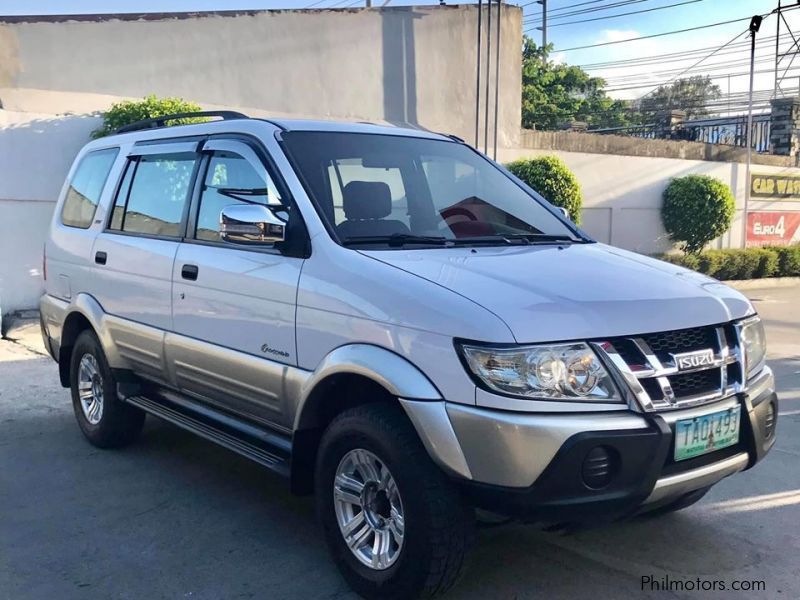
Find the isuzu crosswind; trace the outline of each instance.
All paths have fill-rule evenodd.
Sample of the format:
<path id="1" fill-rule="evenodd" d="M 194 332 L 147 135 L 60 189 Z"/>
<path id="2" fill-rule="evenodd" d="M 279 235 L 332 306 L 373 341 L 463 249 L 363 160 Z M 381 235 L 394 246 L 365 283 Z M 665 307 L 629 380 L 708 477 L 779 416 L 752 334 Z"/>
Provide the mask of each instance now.
<path id="1" fill-rule="evenodd" d="M 765 329 L 746 297 L 709 277 L 594 241 L 554 207 L 503 168 L 456 138 L 417 130 L 362 124 L 256 119 L 225 111 L 204 123 L 166 127 L 168 117 L 142 122 L 86 145 L 77 156 L 57 205 L 45 249 L 46 291 L 41 300 L 42 336 L 70 393 L 79 427 L 91 443 L 107 449 L 133 442 L 149 413 L 284 474 L 296 494 L 314 494 L 321 529 L 335 562 L 353 589 L 367 598 L 430 597 L 447 591 L 462 570 L 473 536 L 476 508 L 543 526 L 570 527 L 680 509 L 698 501 L 717 481 L 755 465 L 774 444 L 777 413 L 773 374 L 765 362 Z"/>

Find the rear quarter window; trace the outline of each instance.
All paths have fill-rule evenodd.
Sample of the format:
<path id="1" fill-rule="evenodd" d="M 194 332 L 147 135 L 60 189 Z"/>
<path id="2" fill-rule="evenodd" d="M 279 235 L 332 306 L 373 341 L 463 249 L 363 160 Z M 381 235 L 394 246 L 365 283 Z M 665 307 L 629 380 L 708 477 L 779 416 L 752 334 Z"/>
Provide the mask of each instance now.
<path id="1" fill-rule="evenodd" d="M 112 166 L 119 151 L 118 147 L 88 152 L 81 160 L 70 183 L 62 209 L 61 216 L 61 222 L 67 226 L 85 229 L 91 226 L 101 194 Z"/>

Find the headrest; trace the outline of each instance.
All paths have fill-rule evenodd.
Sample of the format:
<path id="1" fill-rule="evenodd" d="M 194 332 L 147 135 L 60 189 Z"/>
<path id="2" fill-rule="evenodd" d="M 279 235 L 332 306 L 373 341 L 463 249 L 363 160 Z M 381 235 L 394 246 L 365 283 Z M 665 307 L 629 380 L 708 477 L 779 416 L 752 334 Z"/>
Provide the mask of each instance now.
<path id="1" fill-rule="evenodd" d="M 390 187 L 384 182 L 350 181 L 343 189 L 343 207 L 345 215 L 348 220 L 359 220 L 380 219 L 389 215 L 392 209 Z"/>

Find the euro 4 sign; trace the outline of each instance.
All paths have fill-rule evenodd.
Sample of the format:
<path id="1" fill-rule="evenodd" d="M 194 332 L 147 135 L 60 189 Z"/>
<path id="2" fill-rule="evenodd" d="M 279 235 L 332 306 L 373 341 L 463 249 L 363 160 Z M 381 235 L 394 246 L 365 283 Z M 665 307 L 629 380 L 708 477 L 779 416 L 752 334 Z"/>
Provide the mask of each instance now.
<path id="1" fill-rule="evenodd" d="M 800 241 L 798 230 L 800 226 L 800 212 L 749 212 L 747 216 L 747 246 L 780 245 L 786 245 Z"/>

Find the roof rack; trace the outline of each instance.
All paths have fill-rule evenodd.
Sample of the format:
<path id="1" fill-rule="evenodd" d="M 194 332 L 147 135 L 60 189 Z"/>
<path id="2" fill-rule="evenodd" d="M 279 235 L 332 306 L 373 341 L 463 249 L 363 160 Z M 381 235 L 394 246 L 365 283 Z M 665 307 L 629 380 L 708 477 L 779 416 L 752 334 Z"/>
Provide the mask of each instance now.
<path id="1" fill-rule="evenodd" d="M 234 111 L 199 111 L 197 112 L 177 113 L 138 121 L 121 127 L 116 130 L 117 134 L 125 133 L 154 128 L 166 127 L 166 122 L 180 119 L 206 117 L 218 117 L 224 120 L 245 119 L 249 119 L 248 115 Z"/>

